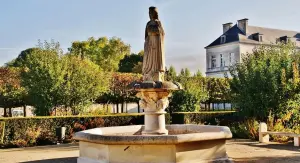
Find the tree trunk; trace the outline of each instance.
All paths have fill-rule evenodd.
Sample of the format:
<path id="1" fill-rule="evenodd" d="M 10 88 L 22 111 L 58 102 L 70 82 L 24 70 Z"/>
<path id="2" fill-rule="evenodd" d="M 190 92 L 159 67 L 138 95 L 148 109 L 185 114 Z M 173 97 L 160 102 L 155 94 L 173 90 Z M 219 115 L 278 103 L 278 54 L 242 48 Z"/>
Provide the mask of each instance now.
<path id="1" fill-rule="evenodd" d="M 12 117 L 12 108 L 9 108 L 9 117 Z"/>
<path id="2" fill-rule="evenodd" d="M 208 111 L 210 111 L 211 105 L 210 107 L 211 103 L 209 101 L 208 106 Z"/>
<path id="3" fill-rule="evenodd" d="M 26 105 L 23 105 L 23 110 L 24 114 L 23 112 L 25 118 L 27 115 L 26 109 Z"/>
<path id="4" fill-rule="evenodd" d="M 225 107 L 225 103 L 223 103 L 224 111 L 226 110 Z"/>
<path id="5" fill-rule="evenodd" d="M 108 111 L 109 108 L 107 103 L 106 106 L 106 112 L 109 113 L 109 109 Z"/>
<path id="6" fill-rule="evenodd" d="M 116 104 L 116 110 L 117 108 L 116 113 L 119 113 L 119 103 Z"/>
<path id="7" fill-rule="evenodd" d="M 124 113 L 124 102 L 122 102 L 121 105 L 121 113 Z"/>
<path id="8" fill-rule="evenodd" d="M 230 103 L 231 111 L 233 110 L 232 103 Z"/>
<path id="9" fill-rule="evenodd" d="M 128 113 L 128 106 L 126 101 L 125 105 L 126 113 Z"/>
<path id="10" fill-rule="evenodd" d="M 7 108 L 4 108 L 4 117 L 7 117 Z"/>
<path id="11" fill-rule="evenodd" d="M 204 103 L 205 107 L 205 111 L 207 111 L 207 103 Z"/>
<path id="12" fill-rule="evenodd" d="M 137 102 L 138 108 L 138 113 L 140 113 L 140 107 L 139 102 Z"/>
<path id="13" fill-rule="evenodd" d="M 214 103 L 212 103 L 212 109 L 214 112 Z"/>

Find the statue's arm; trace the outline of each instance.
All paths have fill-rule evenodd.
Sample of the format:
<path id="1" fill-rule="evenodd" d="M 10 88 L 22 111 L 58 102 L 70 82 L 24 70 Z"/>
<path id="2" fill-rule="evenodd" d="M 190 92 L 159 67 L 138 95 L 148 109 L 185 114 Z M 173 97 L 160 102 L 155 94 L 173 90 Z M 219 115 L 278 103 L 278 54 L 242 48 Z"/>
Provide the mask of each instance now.
<path id="1" fill-rule="evenodd" d="M 165 35 L 163 27 L 160 21 L 158 21 L 159 28 L 160 28 L 162 36 L 163 35 Z"/>
<path id="2" fill-rule="evenodd" d="M 148 25 L 149 21 L 146 25 L 145 32 L 145 41 L 148 36 L 148 34 L 147 29 Z"/>

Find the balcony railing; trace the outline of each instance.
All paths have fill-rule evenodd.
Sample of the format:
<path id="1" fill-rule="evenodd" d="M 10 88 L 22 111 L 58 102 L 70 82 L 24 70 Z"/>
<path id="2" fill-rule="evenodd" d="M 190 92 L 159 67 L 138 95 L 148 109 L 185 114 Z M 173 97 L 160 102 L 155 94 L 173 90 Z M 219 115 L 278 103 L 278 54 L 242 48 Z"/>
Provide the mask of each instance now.
<path id="1" fill-rule="evenodd" d="M 222 71 L 228 71 L 229 70 L 229 66 L 223 66 L 221 67 L 208 68 L 207 71 L 207 72 L 211 72 Z"/>

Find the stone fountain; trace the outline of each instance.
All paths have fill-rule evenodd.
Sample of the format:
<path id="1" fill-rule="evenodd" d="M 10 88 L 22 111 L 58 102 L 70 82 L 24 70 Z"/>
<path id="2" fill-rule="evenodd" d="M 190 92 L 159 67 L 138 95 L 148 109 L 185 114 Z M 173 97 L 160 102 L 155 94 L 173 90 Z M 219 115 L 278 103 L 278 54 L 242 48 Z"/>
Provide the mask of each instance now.
<path id="1" fill-rule="evenodd" d="M 158 18 L 157 8 L 150 6 L 149 11 L 150 21 L 146 24 L 144 55 L 143 62 L 143 82 L 133 84 L 133 88 L 138 92 L 137 95 L 140 99 L 140 105 L 144 110 L 145 125 L 139 125 L 98 128 L 87 130 L 76 133 L 74 139 L 79 141 L 80 156 L 77 162 L 80 163 L 183 163 L 230 162 L 227 156 L 225 147 L 226 139 L 230 139 L 232 136 L 230 128 L 223 126 L 193 125 L 165 125 L 165 111 L 169 103 L 168 98 L 172 92 L 181 88 L 180 83 L 164 81 L 165 68 L 164 45 L 164 31 L 161 23 Z"/>

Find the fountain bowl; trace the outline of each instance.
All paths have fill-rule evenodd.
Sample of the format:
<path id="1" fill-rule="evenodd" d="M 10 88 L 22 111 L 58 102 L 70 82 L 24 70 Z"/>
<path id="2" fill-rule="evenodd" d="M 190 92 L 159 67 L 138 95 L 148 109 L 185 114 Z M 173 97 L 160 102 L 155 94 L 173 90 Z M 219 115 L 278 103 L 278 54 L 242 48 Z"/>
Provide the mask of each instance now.
<path id="1" fill-rule="evenodd" d="M 79 163 L 213 163 L 226 163 L 231 162 L 226 153 L 226 147 L 225 149 L 226 140 L 231 138 L 232 136 L 230 129 L 225 126 L 216 126 L 189 124 L 182 125 L 166 125 L 166 129 L 168 130 L 168 135 L 142 135 L 142 131 L 145 129 L 143 125 L 122 126 L 97 128 L 83 131 L 75 133 L 74 139 L 79 141 L 80 156 L 77 161 Z"/>

